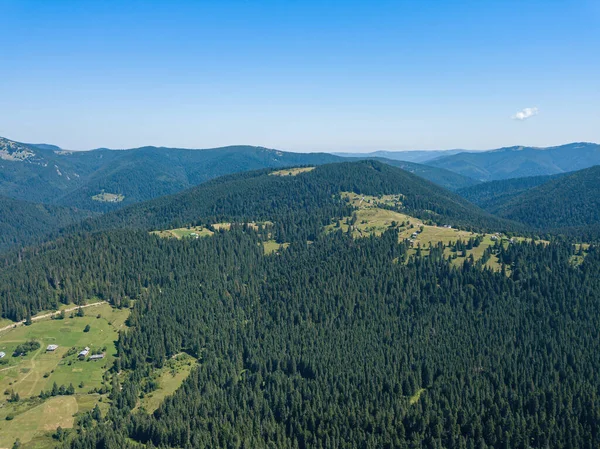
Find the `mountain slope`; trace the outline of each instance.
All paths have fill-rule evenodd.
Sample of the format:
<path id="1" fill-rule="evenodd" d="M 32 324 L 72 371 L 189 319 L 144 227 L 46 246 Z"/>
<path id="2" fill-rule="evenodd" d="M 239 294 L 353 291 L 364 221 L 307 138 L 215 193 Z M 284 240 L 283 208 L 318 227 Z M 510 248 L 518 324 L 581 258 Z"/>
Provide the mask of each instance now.
<path id="1" fill-rule="evenodd" d="M 52 203 L 100 211 L 111 210 L 129 204 L 176 192 L 224 174 L 263 168 L 319 164 L 338 161 L 342 159 L 326 153 L 292 153 L 258 147 L 244 146 L 227 147 L 207 150 L 196 150 L 148 147 L 121 151 L 101 149 L 82 152 L 73 152 L 53 149 L 50 145 L 28 145 L 0 138 L 0 195 L 36 202 Z M 108 202 L 96 201 L 92 197 L 104 193 L 124 195 L 122 202 Z"/>
<path id="2" fill-rule="evenodd" d="M 54 203 L 67 192 L 72 191 L 83 185 L 88 177 L 95 171 L 112 160 L 122 156 L 119 152 L 104 151 L 80 152 L 56 151 L 11 141 L 0 137 L 0 194 L 12 198 L 35 202 Z"/>
<path id="3" fill-rule="evenodd" d="M 367 160 L 352 163 L 348 162 L 318 166 L 314 170 L 294 176 L 271 176 L 267 170 L 226 176 L 174 195 L 159 198 L 115 211 L 87 224 L 87 229 L 127 228 L 154 229 L 178 226 L 184 224 L 229 221 L 273 220 L 282 215 L 288 216 L 296 215 L 298 223 L 305 221 L 313 234 L 333 217 L 348 215 L 349 207 L 338 195 L 345 191 L 369 195 L 402 194 L 403 212 L 423 218 L 476 228 L 508 229 L 517 225 L 493 217 L 456 195 L 401 169 L 377 161 Z"/>
<path id="4" fill-rule="evenodd" d="M 600 225 L 600 165 L 554 179 L 517 196 L 499 208 L 496 212 L 499 216 L 521 222 L 542 230 L 583 227 Z"/>
<path id="5" fill-rule="evenodd" d="M 454 191 L 479 184 L 481 182 L 476 180 L 442 168 L 417 163 L 380 158 L 375 159 L 390 165 L 397 167 L 414 174 L 420 177 L 449 190 Z"/>
<path id="6" fill-rule="evenodd" d="M 0 195 L 36 202 L 65 205 L 103 212 L 117 209 L 127 205 L 177 192 L 222 175 L 251 170 L 302 165 L 315 165 L 343 161 L 341 157 L 323 153 L 291 153 L 259 147 L 235 146 L 203 150 L 149 147 L 126 150 L 116 150 L 100 149 L 82 152 L 65 151 L 55 146 L 46 144 L 23 144 L 0 138 Z M 474 181 L 443 169 L 397 161 L 385 160 L 391 164 L 400 166 L 446 188 L 454 189 L 471 185 Z"/>
<path id="7" fill-rule="evenodd" d="M 70 208 L 32 203 L 0 196 L 0 251 L 13 246 L 35 243 L 69 225 L 94 215 L 86 211 Z"/>
<path id="8" fill-rule="evenodd" d="M 504 180 L 492 181 L 469 186 L 455 190 L 457 194 L 487 211 L 493 213 L 513 198 L 528 190 L 543 184 L 553 179 L 563 176 L 562 173 L 557 175 L 551 175 L 520 178 L 513 178 Z"/>
<path id="9" fill-rule="evenodd" d="M 59 204 L 72 205 L 103 211 L 165 195 L 172 194 L 214 178 L 227 174 L 264 168 L 278 168 L 297 165 L 316 165 L 336 161 L 340 158 L 326 154 L 318 153 L 303 154 L 283 152 L 259 147 L 239 146 L 205 150 L 192 150 L 150 147 L 124 151 L 118 159 L 112 161 L 92 174 L 85 185 L 59 199 Z M 125 197 L 122 204 L 100 203 L 90 199 L 102 191 L 121 194 Z"/>
<path id="10" fill-rule="evenodd" d="M 433 160 L 426 163 L 429 165 L 447 169 L 472 178 L 483 181 L 556 174 L 578 170 L 600 164 L 600 145 L 592 143 L 574 143 L 560 146 L 545 148 L 523 147 L 510 147 L 491 151 L 467 153 L 462 153 Z"/>

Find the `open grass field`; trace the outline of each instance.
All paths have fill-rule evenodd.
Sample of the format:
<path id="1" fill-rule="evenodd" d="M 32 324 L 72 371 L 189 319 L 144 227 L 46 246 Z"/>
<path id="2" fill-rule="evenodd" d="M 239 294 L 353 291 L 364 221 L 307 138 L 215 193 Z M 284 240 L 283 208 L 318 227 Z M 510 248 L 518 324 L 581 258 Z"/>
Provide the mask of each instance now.
<path id="1" fill-rule="evenodd" d="M 12 329 L 0 335 L 0 350 L 6 353 L 8 364 L 0 367 L 0 391 L 13 390 L 23 398 L 39 395 L 41 391 L 50 389 L 55 381 L 59 386 L 73 383 L 77 392 L 87 391 L 91 388 L 101 386 L 103 373 L 112 362 L 116 351 L 114 343 L 118 336 L 118 329 L 122 327 L 129 313 L 129 309 L 117 310 L 105 304 L 94 308 L 83 309 L 86 316 L 56 320 L 49 319 L 35 322 L 30 326 L 24 326 Z M 62 358 L 72 348 L 79 350 L 86 346 L 90 347 L 92 351 L 106 349 L 106 358 L 97 362 L 77 361 L 77 354 Z M 41 345 L 39 349 L 22 357 L 12 357 L 15 346 L 31 340 L 38 341 Z M 46 352 L 46 348 L 50 343 L 60 346 L 53 352 Z M 82 332 L 88 323 L 90 327 L 90 332 Z M 78 386 L 80 382 L 84 382 L 83 389 Z"/>
<path id="2" fill-rule="evenodd" d="M 263 226 L 264 227 L 268 227 L 273 225 L 273 222 L 269 221 L 266 221 L 262 222 L 249 222 L 244 224 L 248 225 L 251 229 L 258 230 L 259 225 Z M 224 230 L 226 231 L 231 229 L 232 223 L 226 222 L 222 223 L 218 223 L 210 225 L 217 231 Z"/>
<path id="3" fill-rule="evenodd" d="M 92 200 L 100 202 L 122 202 L 125 198 L 123 194 L 103 193 L 105 192 L 92 196 Z"/>
<path id="4" fill-rule="evenodd" d="M 0 434 L 0 448 L 10 448 L 18 437 L 22 443 L 27 443 L 35 437 L 39 437 L 53 431 L 58 427 L 69 428 L 73 426 L 74 420 L 74 416 L 78 411 L 78 405 L 74 396 L 57 396 L 49 399 L 31 408 L 23 413 L 16 415 L 13 420 L 8 421 L 4 418 L 2 422 Z"/>
<path id="5" fill-rule="evenodd" d="M 169 230 L 157 231 L 152 231 L 151 234 L 155 234 L 163 238 L 174 238 L 178 239 L 187 238 L 197 238 L 201 237 L 212 236 L 214 232 L 204 227 L 200 226 L 194 226 L 196 227 L 181 228 L 177 228 Z"/>
<path id="6" fill-rule="evenodd" d="M 264 250 L 265 255 L 267 255 L 278 252 L 280 249 L 284 249 L 288 247 L 290 243 L 281 243 L 283 244 L 278 243 L 274 240 L 269 240 L 262 243 Z"/>
<path id="7" fill-rule="evenodd" d="M 397 195 L 387 195 L 380 198 L 367 196 L 344 192 L 342 196 L 348 199 L 357 209 L 355 213 L 356 219 L 353 225 L 348 224 L 352 217 L 346 217 L 327 226 L 324 231 L 331 232 L 340 229 L 345 233 L 351 227 L 353 237 L 358 238 L 374 235 L 380 235 L 388 229 L 394 227 L 398 230 L 400 240 L 408 239 L 412 240 L 412 248 L 408 255 L 415 255 L 419 246 L 422 255 L 428 255 L 430 245 L 434 246 L 441 242 L 446 247 L 445 254 L 455 266 L 460 266 L 472 254 L 475 261 L 481 259 L 486 248 L 495 244 L 491 234 L 479 234 L 472 232 L 448 227 L 427 225 L 420 219 L 394 211 L 377 207 L 382 204 L 390 205 L 400 203 L 402 198 Z M 465 257 L 452 253 L 451 246 L 458 240 L 467 241 L 478 236 L 482 239 L 479 246 L 467 251 Z M 492 255 L 490 259 L 486 262 L 486 266 L 494 270 L 499 271 L 501 267 L 496 256 Z M 504 238 L 503 243 L 508 245 L 508 239 Z"/>
<path id="8" fill-rule="evenodd" d="M 162 238 L 174 238 L 178 239 L 187 238 L 199 238 L 214 235 L 214 232 L 203 226 L 195 226 L 191 227 L 186 227 L 164 230 L 151 231 L 150 233 L 158 236 Z M 221 223 L 216 223 L 209 226 L 217 232 L 222 231 L 227 231 L 231 229 L 232 223 L 226 222 Z M 274 224 L 268 220 L 263 222 L 249 222 L 245 224 L 254 230 L 258 230 L 259 226 L 268 227 Z"/>
<path id="9" fill-rule="evenodd" d="M 397 206 L 401 205 L 403 199 L 403 195 L 399 194 L 374 196 L 358 194 L 351 192 L 341 192 L 341 197 L 349 201 L 352 206 L 359 208 L 376 207 L 384 205 L 387 206 Z"/>
<path id="10" fill-rule="evenodd" d="M 118 337 L 118 330 L 124 327 L 130 309 L 114 309 L 107 304 L 83 309 L 85 316 L 53 320 L 49 318 L 33 322 L 30 326 L 22 326 L 3 332 L 0 336 L 0 351 L 5 352 L 7 364 L 0 366 L 0 392 L 17 392 L 22 400 L 15 403 L 9 403 L 7 394 L 0 404 L 0 448 L 11 447 L 17 437 L 23 442 L 31 441 L 37 447 L 53 447 L 46 445 L 50 440 L 43 434 L 54 431 L 58 426 L 65 428 L 72 427 L 74 413 L 91 410 L 102 398 L 97 394 L 89 394 L 91 389 L 101 387 L 104 382 L 103 375 L 112 364 L 116 353 L 115 341 Z M 59 386 L 73 384 L 76 394 L 68 396 L 55 396 L 43 401 L 38 396 L 41 391 L 51 390 L 54 383 Z M 77 353 L 87 345 L 93 351 L 103 351 L 107 355 L 100 361 L 78 360 Z M 39 342 L 40 348 L 23 356 L 13 357 L 15 346 L 32 340 Z M 53 352 L 46 352 L 48 344 L 55 344 L 59 347 Z M 89 332 L 83 332 L 86 325 L 90 326 Z M 14 416 L 13 420 L 5 420 L 8 415 Z"/>
<path id="11" fill-rule="evenodd" d="M 196 359 L 186 354 L 180 354 L 167 362 L 164 367 L 156 371 L 153 377 L 159 384 L 159 388 L 146 395 L 140 401 L 137 408 L 142 408 L 151 413 L 155 411 L 166 397 L 173 394 L 187 377 L 192 369 L 197 363 Z"/>
<path id="12" fill-rule="evenodd" d="M 51 310 L 41 311 L 36 314 L 32 316 L 32 322 L 37 322 L 37 321 L 51 318 L 52 316 L 59 315 L 61 311 L 68 312 L 75 311 L 80 307 L 84 309 L 91 307 L 95 307 L 105 303 L 105 301 L 94 301 L 81 306 L 73 304 L 61 304 L 57 310 Z M 11 320 L 3 320 L 0 324 L 0 334 L 11 329 L 18 327 L 24 324 L 26 320 L 15 322 Z"/>
<path id="13" fill-rule="evenodd" d="M 425 388 L 420 388 L 414 395 L 409 398 L 409 404 L 412 405 L 416 404 L 419 400 L 421 396 L 426 390 Z"/>
<path id="14" fill-rule="evenodd" d="M 380 235 L 392 226 L 400 227 L 401 223 L 409 221 L 411 217 L 394 211 L 372 207 L 366 207 L 356 210 L 356 221 L 352 227 L 352 234 L 355 238 L 366 237 L 372 235 Z M 341 229 L 344 233 L 348 232 L 349 225 L 346 222 L 352 217 L 346 217 L 339 221 L 339 225 L 335 222 L 325 227 L 325 232 L 332 232 Z"/>
<path id="15" fill-rule="evenodd" d="M 305 173 L 314 170 L 315 167 L 301 167 L 299 168 L 293 168 L 275 171 L 270 173 L 269 175 L 276 176 L 295 176 L 301 173 Z"/>

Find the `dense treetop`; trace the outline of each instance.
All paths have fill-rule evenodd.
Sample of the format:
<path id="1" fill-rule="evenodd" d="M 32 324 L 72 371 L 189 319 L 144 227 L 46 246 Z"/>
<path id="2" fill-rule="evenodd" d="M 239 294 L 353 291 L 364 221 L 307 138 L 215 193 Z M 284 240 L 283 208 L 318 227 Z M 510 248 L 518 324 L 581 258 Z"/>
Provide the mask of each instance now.
<path id="1" fill-rule="evenodd" d="M 60 229 L 94 215 L 90 212 L 72 208 L 31 203 L 0 196 L 0 251 L 20 245 L 38 242 L 55 233 Z"/>

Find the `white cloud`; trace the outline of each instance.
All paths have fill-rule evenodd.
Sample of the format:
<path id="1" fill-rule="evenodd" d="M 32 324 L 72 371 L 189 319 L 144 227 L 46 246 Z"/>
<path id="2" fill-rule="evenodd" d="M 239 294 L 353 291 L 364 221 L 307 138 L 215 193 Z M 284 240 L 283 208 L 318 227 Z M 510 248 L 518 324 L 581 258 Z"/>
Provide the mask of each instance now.
<path id="1" fill-rule="evenodd" d="M 537 107 L 532 107 L 534 108 L 524 108 L 523 110 L 519 111 L 510 118 L 523 121 L 538 114 L 539 111 Z"/>

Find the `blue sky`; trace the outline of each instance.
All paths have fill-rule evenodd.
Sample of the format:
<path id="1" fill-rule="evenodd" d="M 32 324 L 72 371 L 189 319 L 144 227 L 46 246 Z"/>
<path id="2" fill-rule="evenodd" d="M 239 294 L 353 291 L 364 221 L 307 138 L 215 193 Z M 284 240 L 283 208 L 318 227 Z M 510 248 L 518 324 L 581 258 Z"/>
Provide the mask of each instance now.
<path id="1" fill-rule="evenodd" d="M 350 1 L 199 1 L 117 2 L 0 0 L 0 135 L 19 141 L 53 143 L 67 149 L 124 148 L 146 145 L 203 148 L 234 144 L 250 144 L 295 151 L 352 151 L 461 148 L 482 149 L 513 145 L 549 146 L 574 141 L 600 141 L 600 1 Z M 531 117 L 521 120 L 513 118 L 520 112 Z"/>

